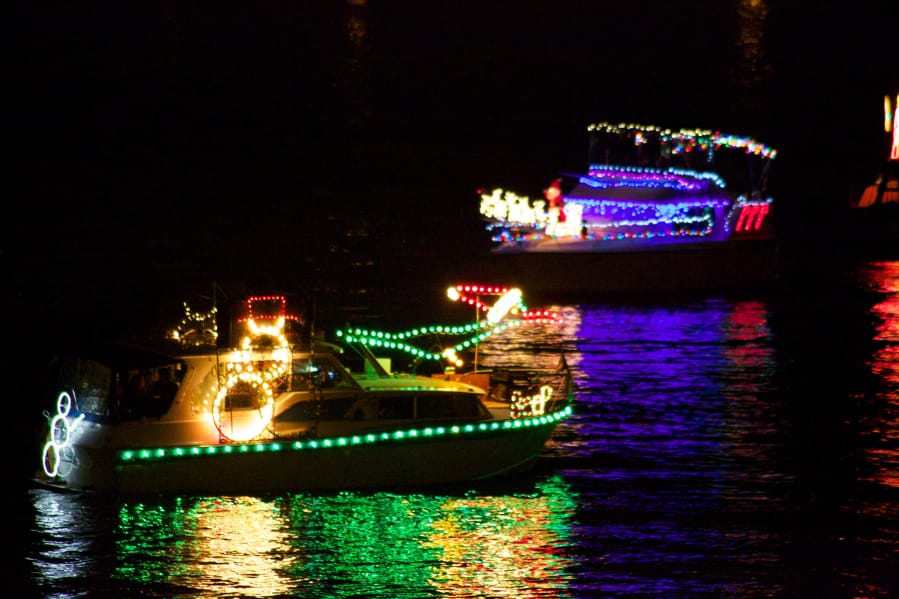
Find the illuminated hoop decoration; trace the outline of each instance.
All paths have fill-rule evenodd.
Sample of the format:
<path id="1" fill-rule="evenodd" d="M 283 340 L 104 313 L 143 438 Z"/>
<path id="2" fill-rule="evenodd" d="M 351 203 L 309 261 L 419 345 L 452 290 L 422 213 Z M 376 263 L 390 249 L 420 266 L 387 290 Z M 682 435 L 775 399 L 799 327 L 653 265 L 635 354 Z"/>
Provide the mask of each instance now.
<path id="1" fill-rule="evenodd" d="M 236 361 L 225 364 L 225 380 L 214 400 L 212 410 L 213 421 L 223 439 L 238 442 L 253 440 L 265 431 L 273 417 L 275 389 L 280 379 L 289 372 L 291 357 L 290 347 L 285 331 L 287 321 L 299 319 L 286 314 L 286 298 L 282 296 L 254 296 L 247 300 L 248 318 L 237 321 L 246 323 L 248 333 L 241 342 Z M 277 314 L 254 314 L 254 305 L 261 302 L 275 303 L 279 309 Z"/>
<path id="2" fill-rule="evenodd" d="M 270 377 L 276 371 L 268 370 L 264 372 L 252 371 L 235 371 L 232 364 L 228 364 L 229 373 L 225 385 L 221 387 L 213 403 L 212 413 L 215 426 L 224 439 L 238 442 L 252 440 L 264 431 L 272 419 L 274 404 L 274 396 L 271 385 L 266 379 L 266 375 Z"/>
<path id="3" fill-rule="evenodd" d="M 59 395 L 56 403 L 57 411 L 49 420 L 49 429 L 46 442 L 42 451 L 42 464 L 44 472 L 50 477 L 67 476 L 76 463 L 76 457 L 71 442 L 73 433 L 84 418 L 84 414 L 73 415 L 76 406 L 74 392 L 62 391 Z"/>

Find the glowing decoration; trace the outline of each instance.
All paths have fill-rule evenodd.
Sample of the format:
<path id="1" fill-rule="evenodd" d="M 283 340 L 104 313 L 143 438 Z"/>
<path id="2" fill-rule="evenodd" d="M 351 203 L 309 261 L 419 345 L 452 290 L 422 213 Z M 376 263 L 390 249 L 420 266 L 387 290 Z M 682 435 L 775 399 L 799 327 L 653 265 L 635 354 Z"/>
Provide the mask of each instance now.
<path id="1" fill-rule="evenodd" d="M 549 222 L 549 214 L 546 209 L 546 203 L 542 200 L 538 200 L 531 203 L 527 196 L 519 196 L 512 192 L 496 188 L 489 194 L 480 192 L 481 198 L 480 213 L 488 218 L 518 223 L 531 223 L 545 225 Z"/>
<path id="2" fill-rule="evenodd" d="M 510 327 L 520 326 L 524 323 L 539 324 L 555 324 L 563 322 L 557 313 L 547 310 L 529 311 L 523 302 L 521 289 L 499 286 L 489 286 L 473 284 L 458 284 L 447 288 L 447 298 L 476 307 L 477 315 L 486 311 L 486 319 L 463 325 L 428 325 L 396 333 L 355 328 L 336 331 L 336 335 L 350 343 L 359 343 L 366 346 L 408 353 L 416 358 L 435 361 L 443 359 L 455 366 L 462 366 L 462 361 L 457 354 L 462 351 L 475 348 L 481 341 Z M 449 336 L 468 336 L 468 338 L 439 352 L 426 351 L 412 343 L 419 337 L 430 337 L 434 335 Z M 492 306 L 480 300 L 481 296 L 498 296 L 496 303 Z M 510 313 L 517 318 L 509 318 Z"/>
<path id="3" fill-rule="evenodd" d="M 528 197 L 498 188 L 491 193 L 481 193 L 481 213 L 500 251 L 601 251 L 607 248 L 648 246 L 686 241 L 726 241 L 734 231 L 756 234 L 771 232 L 767 218 L 773 200 L 761 197 L 760 191 L 737 197 L 726 191 L 725 179 L 711 168 L 716 155 L 723 150 L 735 151 L 763 164 L 749 172 L 763 183 L 770 163 L 777 155 L 776 150 L 752 138 L 699 129 L 674 130 L 638 124 L 613 124 L 604 122 L 588 126 L 591 139 L 591 161 L 586 174 L 579 176 L 574 187 L 563 194 L 558 178 L 544 193 L 546 200 L 530 201 Z"/>
<path id="4" fill-rule="evenodd" d="M 686 129 L 674 130 L 648 125 L 600 122 L 588 126 L 588 132 L 602 132 L 623 135 L 634 135 L 634 145 L 644 145 L 647 133 L 651 133 L 658 138 L 661 144 L 675 153 L 683 153 L 697 151 L 713 151 L 719 147 L 724 147 L 732 149 L 743 149 L 749 154 L 753 154 L 765 158 L 774 158 L 777 154 L 776 150 L 752 138 L 728 134 L 701 129 Z"/>
<path id="5" fill-rule="evenodd" d="M 490 324 L 495 324 L 502 320 L 507 314 L 521 303 L 522 294 L 521 289 L 513 288 L 501 296 L 494 306 L 487 312 L 487 319 Z"/>
<path id="6" fill-rule="evenodd" d="M 894 121 L 894 116 L 889 95 L 884 95 L 884 130 L 887 134 L 893 131 Z M 897 96 L 897 104 L 899 104 L 899 96 Z M 896 109 L 899 109 L 898 105 Z"/>
<path id="7" fill-rule="evenodd" d="M 221 388 L 214 401 L 212 412 L 214 424 L 225 439 L 233 441 L 247 441 L 253 439 L 263 432 L 270 422 L 273 415 L 274 397 L 270 381 L 274 374 L 271 369 L 264 372 L 246 371 L 233 373 Z"/>
<path id="8" fill-rule="evenodd" d="M 539 309 L 535 310 L 526 310 L 521 315 L 521 321 L 539 324 L 561 324 L 563 321 L 560 315 L 554 311 L 543 309 Z"/>
<path id="9" fill-rule="evenodd" d="M 706 190 L 712 187 L 723 189 L 725 185 L 724 180 L 716 173 L 672 168 L 663 169 L 644 167 L 597 165 L 591 165 L 588 171 L 588 176 L 579 178 L 581 183 L 590 187 L 603 189 L 620 188 L 671 189 L 681 191 L 697 191 Z"/>
<path id="10" fill-rule="evenodd" d="M 884 130 L 890 136 L 887 141 L 889 145 L 887 161 L 872 183 L 864 187 L 861 194 L 850 204 L 854 208 L 866 208 L 899 202 L 899 174 L 896 167 L 899 160 L 899 127 L 896 126 L 896 122 L 899 118 L 899 94 L 895 99 L 895 105 L 891 101 L 890 95 L 885 95 L 884 100 Z M 886 220 L 876 225 L 884 234 L 889 227 Z M 880 219 L 884 215 L 878 215 L 875 219 Z M 867 236 L 873 231 L 866 231 Z M 875 225 L 874 218 L 870 224 Z"/>
<path id="11" fill-rule="evenodd" d="M 896 127 L 896 122 L 899 121 L 899 95 L 897 95 L 892 113 L 889 108 L 889 96 L 885 97 L 885 126 L 887 132 L 892 132 L 892 140 L 891 145 L 890 160 L 899 160 L 899 127 Z"/>
<path id="12" fill-rule="evenodd" d="M 764 220 L 769 212 L 770 206 L 767 201 L 762 203 L 748 204 L 743 205 L 740 211 L 734 230 L 738 232 L 743 231 L 757 231 L 761 229 Z"/>
<path id="13" fill-rule="evenodd" d="M 218 335 L 216 318 L 217 310 L 215 306 L 205 312 L 199 312 L 193 311 L 187 302 L 183 302 L 185 314 L 177 328 L 170 333 L 168 337 L 185 346 L 216 346 Z"/>
<path id="14" fill-rule="evenodd" d="M 447 295 L 452 301 L 458 301 L 469 304 L 482 312 L 488 312 L 492 306 L 481 302 L 480 296 L 503 296 L 511 290 L 507 287 L 460 284 L 448 288 Z M 526 308 L 520 299 L 520 291 L 519 294 L 519 300 L 515 307 L 523 311 Z"/>
<path id="15" fill-rule="evenodd" d="M 457 356 L 455 348 L 447 348 L 442 354 L 443 359 L 449 363 L 457 367 L 461 367 L 463 365 L 463 361 Z"/>
<path id="16" fill-rule="evenodd" d="M 519 390 L 512 391 L 511 408 L 511 415 L 512 419 L 542 416 L 553 392 L 552 386 L 547 385 L 543 385 L 538 388 L 535 394 L 525 395 Z"/>
<path id="17" fill-rule="evenodd" d="M 80 413 L 76 414 L 74 392 L 63 391 L 59 395 L 56 402 L 57 412 L 51 417 L 48 435 L 42 451 L 42 461 L 44 472 L 50 477 L 67 476 L 69 470 L 63 470 L 66 466 L 71 467 L 76 459 L 72 445 L 72 436 L 84 418 L 84 414 Z"/>
<path id="18" fill-rule="evenodd" d="M 224 440 L 241 442 L 255 439 L 265 431 L 272 419 L 274 408 L 274 389 L 290 369 L 291 355 L 290 345 L 285 331 L 287 322 L 300 320 L 295 316 L 288 315 L 286 311 L 286 298 L 282 296 L 254 296 L 247 299 L 247 317 L 237 320 L 245 324 L 248 333 L 241 340 L 239 351 L 232 356 L 232 361 L 224 362 L 225 378 L 213 402 L 212 410 L 213 422 Z M 260 303 L 270 308 L 268 312 L 257 310 Z"/>
<path id="19" fill-rule="evenodd" d="M 485 320 L 478 323 L 458 326 L 450 326 L 432 325 L 398 333 L 382 332 L 356 328 L 336 331 L 337 337 L 345 339 L 349 343 L 359 343 L 363 345 L 407 353 L 418 359 L 438 361 L 449 356 L 455 357 L 458 352 L 474 348 L 477 344 L 490 336 L 501 332 L 511 327 L 521 326 L 522 320 L 516 319 L 495 323 L 491 323 Z M 438 353 L 425 350 L 411 343 L 415 338 L 434 335 L 457 336 L 466 334 L 474 335 Z"/>

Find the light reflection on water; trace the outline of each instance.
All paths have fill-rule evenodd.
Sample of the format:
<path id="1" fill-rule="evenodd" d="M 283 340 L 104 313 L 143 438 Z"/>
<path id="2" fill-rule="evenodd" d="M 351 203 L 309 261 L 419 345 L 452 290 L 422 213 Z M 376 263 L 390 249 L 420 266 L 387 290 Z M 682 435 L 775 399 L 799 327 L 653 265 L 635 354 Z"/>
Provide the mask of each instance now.
<path id="1" fill-rule="evenodd" d="M 315 597 L 422 597 L 426 596 L 535 597 L 567 597 L 573 561 L 569 528 L 577 500 L 561 477 L 549 476 L 527 486 L 527 492 L 504 486 L 502 494 L 343 493 L 332 495 L 294 494 L 269 498 L 250 497 L 146 498 L 120 500 L 34 491 L 38 531 L 47 537 L 65 531 L 64 552 L 52 547 L 41 552 L 35 564 L 45 597 L 140 595 L 146 597 L 268 597 L 292 595 Z M 110 554 L 97 550 L 97 535 L 109 535 L 115 542 Z M 111 530 L 102 532 L 97 515 L 111 516 Z M 72 517 L 80 512 L 90 512 L 87 518 Z"/>
<path id="2" fill-rule="evenodd" d="M 899 263 L 873 263 L 858 271 L 857 291 L 845 297 L 821 294 L 822 307 L 770 299 L 694 299 L 652 303 L 555 305 L 566 321 L 562 328 L 542 325 L 507 330 L 478 347 L 483 364 L 515 364 L 526 358 L 539 367 L 556 367 L 561 345 L 576 380 L 575 414 L 556 430 L 534 472 L 509 482 L 471 485 L 463 489 L 396 493 L 291 494 L 274 497 L 233 497 L 122 499 L 33 494 L 35 543 L 29 555 L 43 596 L 93 596 L 99 589 L 121 596 L 504 597 L 662 596 L 667 597 L 889 597 L 895 590 L 899 556 Z M 852 323 L 853 339 L 840 341 L 821 325 L 833 312 Z"/>
<path id="3" fill-rule="evenodd" d="M 875 319 L 874 352 L 866 362 L 877 384 L 870 387 L 871 392 L 858 394 L 857 399 L 872 408 L 865 413 L 863 424 L 859 429 L 865 438 L 862 460 L 864 467 L 862 479 L 873 484 L 899 491 L 899 262 L 872 262 L 858 272 L 861 287 L 877 294 L 878 300 L 871 309 L 871 315 Z M 864 502 L 856 508 L 861 512 L 875 516 L 889 515 L 894 518 L 899 517 L 899 500 L 883 505 Z"/>

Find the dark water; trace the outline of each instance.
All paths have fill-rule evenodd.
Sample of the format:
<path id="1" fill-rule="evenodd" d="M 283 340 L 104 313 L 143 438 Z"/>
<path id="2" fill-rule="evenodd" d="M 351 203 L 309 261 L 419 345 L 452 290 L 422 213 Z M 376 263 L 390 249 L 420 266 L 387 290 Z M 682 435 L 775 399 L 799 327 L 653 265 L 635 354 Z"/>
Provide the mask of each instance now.
<path id="1" fill-rule="evenodd" d="M 28 491 L 17 514 L 23 558 L 19 574 L 46 596 L 237 597 L 896 597 L 899 582 L 899 261 L 864 263 L 825 285 L 816 283 L 809 296 L 709 297 L 550 306 L 564 317 L 564 325 L 536 325 L 510 330 L 479 348 L 485 365 L 528 361 L 548 367 L 556 364 L 561 346 L 577 376 L 576 414 L 559 428 L 532 472 L 512 479 L 447 488 L 361 493 L 105 498 Z"/>
<path id="2" fill-rule="evenodd" d="M 10 42 L 11 69 L 8 172 L 17 183 L 0 242 L 8 328 L 4 380 L 14 408 L 10 451 L 19 484 L 11 492 L 11 559 L 5 560 L 6 590 L 43 597 L 788 597 L 879 598 L 899 595 L 899 263 L 857 254 L 841 228 L 850 190 L 870 180 L 882 158 L 881 97 L 899 88 L 894 46 L 897 3 L 649 2 L 491 2 L 454 7 L 432 2 L 373 1 L 201 7 L 158 1 L 141 6 L 28 6 L 16 10 Z M 484 259 L 486 238 L 477 218 L 477 188 L 498 185 L 533 197 L 559 173 L 586 166 L 586 124 L 601 120 L 713 128 L 756 137 L 780 150 L 770 181 L 790 268 L 778 291 L 731 296 L 584 298 L 550 303 L 566 317 L 563 328 L 521 328 L 480 348 L 487 361 L 526 359 L 554 366 L 562 345 L 577 375 L 576 415 L 559 428 L 532 474 L 460 488 L 324 495 L 105 498 L 56 495 L 27 489 L 40 413 L 43 367 L 65 341 L 161 332 L 180 316 L 181 300 L 215 292 L 228 299 L 271 290 L 313 299 L 324 328 L 347 320 L 391 328 L 392 316 L 420 323 L 443 317 L 443 273 Z"/>

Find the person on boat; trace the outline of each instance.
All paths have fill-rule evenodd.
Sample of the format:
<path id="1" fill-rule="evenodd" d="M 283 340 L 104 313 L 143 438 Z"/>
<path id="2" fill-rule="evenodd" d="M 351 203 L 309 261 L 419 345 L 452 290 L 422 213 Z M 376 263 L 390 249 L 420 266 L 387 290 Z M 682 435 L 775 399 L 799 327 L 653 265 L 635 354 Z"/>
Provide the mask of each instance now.
<path id="1" fill-rule="evenodd" d="M 160 368 L 158 372 L 157 379 L 152 386 L 144 404 L 141 415 L 145 417 L 158 418 L 162 416 L 169 408 L 178 390 L 178 385 L 172 378 L 172 374 L 170 368 Z"/>
<path id="2" fill-rule="evenodd" d="M 151 392 L 152 379 L 149 371 L 137 372 L 131 376 L 121 398 L 120 407 L 121 418 L 126 420 L 140 417 L 143 408 L 146 403 Z"/>

